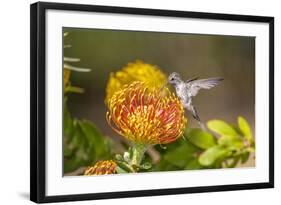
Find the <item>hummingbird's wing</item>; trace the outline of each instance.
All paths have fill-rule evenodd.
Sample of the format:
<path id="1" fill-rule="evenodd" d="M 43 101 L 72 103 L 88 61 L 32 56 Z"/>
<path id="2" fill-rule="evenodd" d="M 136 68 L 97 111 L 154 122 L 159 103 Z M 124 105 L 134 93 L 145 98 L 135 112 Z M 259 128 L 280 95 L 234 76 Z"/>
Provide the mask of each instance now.
<path id="1" fill-rule="evenodd" d="M 186 84 L 196 80 L 200 77 L 195 77 L 190 79 L 189 79 L 185 82 Z"/>
<path id="2" fill-rule="evenodd" d="M 220 83 L 223 79 L 224 78 L 207 78 L 209 79 L 192 80 L 191 81 L 189 80 L 186 84 L 186 86 L 188 90 L 190 96 L 196 96 L 200 89 L 209 89 L 214 87 Z"/>

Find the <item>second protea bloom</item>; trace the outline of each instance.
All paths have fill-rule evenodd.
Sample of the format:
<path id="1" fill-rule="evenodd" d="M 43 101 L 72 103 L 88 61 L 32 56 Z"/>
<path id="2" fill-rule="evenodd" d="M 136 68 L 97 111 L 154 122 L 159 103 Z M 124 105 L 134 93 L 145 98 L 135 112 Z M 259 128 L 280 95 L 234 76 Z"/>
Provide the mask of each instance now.
<path id="1" fill-rule="evenodd" d="M 165 73 L 161 71 L 161 70 L 158 66 L 146 63 L 140 60 L 136 60 L 135 62 L 131 62 L 126 65 L 126 66 L 114 73 L 110 73 L 110 75 L 106 88 L 106 97 L 105 101 L 107 105 L 109 100 L 113 95 L 115 92 L 121 89 L 126 85 L 131 83 L 135 81 L 145 82 L 147 84 L 148 88 L 149 89 L 153 87 L 161 88 L 167 81 L 167 77 Z"/>
<path id="2" fill-rule="evenodd" d="M 112 160 L 107 160 L 103 161 L 99 161 L 93 166 L 88 167 L 85 171 L 84 174 L 85 175 L 100 175 L 115 174 L 117 173 L 116 168 L 117 168 L 117 164 Z"/>
<path id="3" fill-rule="evenodd" d="M 164 96 L 163 91 L 158 88 L 152 89 L 148 89 L 147 85 L 143 82 L 136 81 L 116 92 L 109 100 L 108 105 L 109 110 L 107 113 L 107 119 L 112 128 L 121 135 L 137 144 L 148 144 L 146 145 L 165 144 L 170 143 L 182 136 L 187 121 L 184 115 L 184 110 L 178 98 L 167 89 Z"/>

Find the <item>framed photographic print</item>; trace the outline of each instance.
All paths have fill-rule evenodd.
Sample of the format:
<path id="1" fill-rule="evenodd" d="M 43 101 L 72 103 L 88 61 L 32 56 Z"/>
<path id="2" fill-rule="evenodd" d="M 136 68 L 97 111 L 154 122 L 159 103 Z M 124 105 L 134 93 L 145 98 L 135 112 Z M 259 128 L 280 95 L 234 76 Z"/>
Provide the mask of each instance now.
<path id="1" fill-rule="evenodd" d="M 49 202 L 114 198 L 218 191 L 269 188 L 274 187 L 274 33 L 274 17 L 221 14 L 164 10 L 40 2 L 31 5 L 31 140 L 30 197 L 33 202 Z"/>

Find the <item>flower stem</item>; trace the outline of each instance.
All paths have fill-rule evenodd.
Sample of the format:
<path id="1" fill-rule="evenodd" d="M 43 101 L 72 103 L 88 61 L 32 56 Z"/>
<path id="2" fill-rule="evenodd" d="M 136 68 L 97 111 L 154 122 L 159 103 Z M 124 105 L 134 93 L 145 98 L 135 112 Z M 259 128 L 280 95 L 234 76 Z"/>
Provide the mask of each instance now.
<path id="1" fill-rule="evenodd" d="M 132 154 L 133 154 L 131 162 L 134 165 L 140 166 L 138 165 L 140 165 L 142 160 L 147 147 L 145 146 L 147 145 L 141 144 L 135 144 L 133 148 L 132 149 Z"/>

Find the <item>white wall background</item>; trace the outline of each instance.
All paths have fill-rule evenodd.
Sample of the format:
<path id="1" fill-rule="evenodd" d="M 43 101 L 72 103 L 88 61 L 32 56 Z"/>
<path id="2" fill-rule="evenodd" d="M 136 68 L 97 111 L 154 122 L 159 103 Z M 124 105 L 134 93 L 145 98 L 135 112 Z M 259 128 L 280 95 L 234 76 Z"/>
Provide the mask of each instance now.
<path id="1" fill-rule="evenodd" d="M 0 204 L 32 204 L 29 201 L 29 4 L 35 1 L 11 0 L 1 2 L 0 11 L 1 18 L 0 43 L 0 132 Z M 136 204 L 196 204 L 225 204 L 229 205 L 236 204 L 258 204 L 274 202 L 280 200 L 281 188 L 281 166 L 280 159 L 281 149 L 279 149 L 281 132 L 278 125 L 281 123 L 281 112 L 280 108 L 281 100 L 281 93 L 278 92 L 281 85 L 281 72 L 278 68 L 280 67 L 280 55 L 281 17 L 280 6 L 278 0 L 267 1 L 253 0 L 234 0 L 230 1 L 220 0 L 205 1 L 201 0 L 194 1 L 180 0 L 167 1 L 159 0 L 137 0 L 133 1 L 127 0 L 120 0 L 116 1 L 112 0 L 84 0 L 83 2 L 76 0 L 61 0 L 61 2 L 93 4 L 135 7 L 139 7 L 180 10 L 239 14 L 256 15 L 266 15 L 275 17 L 275 77 L 276 81 L 275 88 L 275 111 L 275 123 L 276 127 L 275 140 L 276 189 L 223 192 L 153 197 L 131 198 L 94 201 L 72 202 L 67 204 Z"/>

